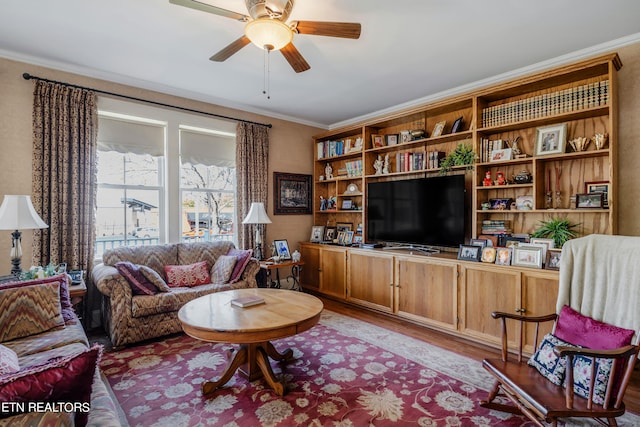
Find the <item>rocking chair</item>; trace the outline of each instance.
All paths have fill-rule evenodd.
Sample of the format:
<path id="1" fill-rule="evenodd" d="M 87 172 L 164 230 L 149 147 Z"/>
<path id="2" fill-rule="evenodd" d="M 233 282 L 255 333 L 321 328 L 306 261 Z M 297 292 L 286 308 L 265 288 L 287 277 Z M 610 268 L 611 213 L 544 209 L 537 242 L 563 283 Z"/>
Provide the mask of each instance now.
<path id="1" fill-rule="evenodd" d="M 492 313 L 492 317 L 502 322 L 502 359 L 484 359 L 483 366 L 496 380 L 486 400 L 480 406 L 501 411 L 524 415 L 541 427 L 547 423 L 556 427 L 559 418 L 590 418 L 605 426 L 617 426 L 616 418 L 625 413 L 623 398 L 639 353 L 638 334 L 640 327 L 640 237 L 592 235 L 569 241 L 563 247 L 560 268 L 560 285 L 556 309 L 557 313 L 535 317 L 499 312 Z M 523 359 L 522 343 L 525 322 L 535 325 L 535 350 L 530 363 Z M 507 321 L 516 321 L 519 347 L 514 361 L 508 357 Z M 555 321 L 553 334 L 569 336 L 573 338 L 562 340 L 549 333 L 539 345 L 538 328 L 541 323 Z M 545 363 L 553 367 L 549 372 Z"/>

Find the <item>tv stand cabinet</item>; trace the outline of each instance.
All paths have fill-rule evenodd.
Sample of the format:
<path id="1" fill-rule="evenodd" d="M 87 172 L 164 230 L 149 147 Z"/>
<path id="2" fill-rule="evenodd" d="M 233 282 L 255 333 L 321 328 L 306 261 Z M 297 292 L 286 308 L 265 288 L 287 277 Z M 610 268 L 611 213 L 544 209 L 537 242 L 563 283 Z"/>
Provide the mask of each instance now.
<path id="1" fill-rule="evenodd" d="M 445 253 L 431 255 L 394 253 L 380 249 L 366 249 L 330 246 L 301 241 L 300 247 L 305 266 L 301 276 L 302 286 L 305 290 L 401 318 L 408 321 L 499 348 L 501 344 L 500 323 L 491 318 L 490 313 L 496 310 L 537 316 L 554 312 L 558 289 L 558 272 L 554 271 L 470 262 L 457 260 L 455 254 Z M 527 330 L 523 348 L 530 353 L 533 348 L 534 331 Z M 511 348 L 517 348 L 518 343 L 510 342 Z M 551 330 L 540 330 L 540 336 Z M 514 337 L 513 331 L 508 335 Z"/>

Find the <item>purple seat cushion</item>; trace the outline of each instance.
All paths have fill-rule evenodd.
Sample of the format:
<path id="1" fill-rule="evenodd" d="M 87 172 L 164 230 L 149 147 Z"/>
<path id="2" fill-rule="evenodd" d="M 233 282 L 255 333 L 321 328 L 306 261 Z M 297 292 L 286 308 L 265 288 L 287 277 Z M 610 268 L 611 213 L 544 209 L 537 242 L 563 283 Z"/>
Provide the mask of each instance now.
<path id="1" fill-rule="evenodd" d="M 245 250 L 232 249 L 226 254 L 229 256 L 236 256 L 237 260 L 232 273 L 229 280 L 229 283 L 235 283 L 239 281 L 243 273 L 245 268 L 249 262 L 253 251 L 251 249 Z"/>
<path id="2" fill-rule="evenodd" d="M 572 344 L 592 349 L 603 350 L 609 350 L 619 348 L 630 344 L 635 331 L 608 324 L 583 315 L 566 305 L 562 309 L 558 318 L 555 331 L 555 336 Z"/>

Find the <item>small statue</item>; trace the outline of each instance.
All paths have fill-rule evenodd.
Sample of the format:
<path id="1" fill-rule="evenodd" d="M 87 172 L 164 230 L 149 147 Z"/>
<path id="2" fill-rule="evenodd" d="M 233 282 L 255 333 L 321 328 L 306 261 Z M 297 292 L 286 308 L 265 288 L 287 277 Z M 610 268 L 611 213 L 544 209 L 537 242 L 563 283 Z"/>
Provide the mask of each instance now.
<path id="1" fill-rule="evenodd" d="M 384 174 L 388 174 L 389 172 L 389 154 L 386 154 L 385 156 L 383 169 L 382 172 Z"/>
<path id="2" fill-rule="evenodd" d="M 512 144 L 512 153 L 514 156 L 514 157 L 519 155 L 523 153 L 522 152 L 518 146 L 518 142 L 520 138 L 519 136 L 515 138 Z"/>
<path id="3" fill-rule="evenodd" d="M 322 196 L 320 196 L 320 210 L 322 211 L 327 210 L 327 200 Z"/>
<path id="4" fill-rule="evenodd" d="M 291 255 L 292 261 L 295 262 L 299 262 L 301 259 L 301 253 L 297 250 L 295 250 Z"/>
<path id="5" fill-rule="evenodd" d="M 329 180 L 332 179 L 333 179 L 332 168 L 330 163 L 327 163 L 325 167 L 325 179 Z"/>
<path id="6" fill-rule="evenodd" d="M 491 176 L 491 171 L 486 171 L 485 176 L 485 177 L 483 180 L 483 186 L 492 186 L 493 184 L 493 182 Z"/>
<path id="7" fill-rule="evenodd" d="M 381 156 L 382 155 L 378 155 L 376 160 L 374 162 L 375 175 L 381 175 L 383 171 L 383 162 Z"/>
<path id="8" fill-rule="evenodd" d="M 499 185 L 506 185 L 506 180 L 502 171 L 499 171 L 497 172 L 496 183 L 494 184 Z"/>

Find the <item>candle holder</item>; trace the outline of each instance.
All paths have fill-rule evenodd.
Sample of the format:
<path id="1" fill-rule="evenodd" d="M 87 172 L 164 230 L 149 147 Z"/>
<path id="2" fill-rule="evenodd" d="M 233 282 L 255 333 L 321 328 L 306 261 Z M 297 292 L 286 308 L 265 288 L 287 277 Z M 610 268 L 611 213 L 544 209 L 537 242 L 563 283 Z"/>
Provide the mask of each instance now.
<path id="1" fill-rule="evenodd" d="M 545 208 L 548 209 L 552 209 L 553 207 L 553 200 L 552 193 L 551 191 L 547 191 L 546 195 L 545 204 Z"/>
<path id="2" fill-rule="evenodd" d="M 561 193 L 560 191 L 556 191 L 555 194 L 555 206 L 558 210 L 559 209 L 561 208 L 562 200 Z"/>

